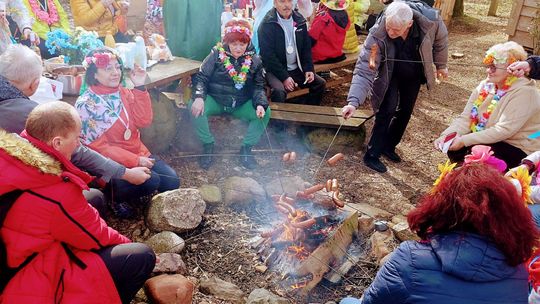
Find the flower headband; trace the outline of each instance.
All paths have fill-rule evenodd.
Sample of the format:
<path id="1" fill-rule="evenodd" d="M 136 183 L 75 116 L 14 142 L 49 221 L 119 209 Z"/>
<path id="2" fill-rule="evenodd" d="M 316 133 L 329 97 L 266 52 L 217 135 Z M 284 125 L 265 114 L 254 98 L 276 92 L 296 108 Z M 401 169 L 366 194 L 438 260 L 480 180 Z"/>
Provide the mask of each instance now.
<path id="1" fill-rule="evenodd" d="M 506 170 L 507 166 L 505 162 L 493 156 L 494 153 L 489 146 L 480 145 L 472 146 L 471 154 L 465 156 L 464 165 L 475 163 L 480 163 L 488 165 L 494 168 L 502 174 Z M 531 190 L 530 186 L 531 178 L 527 169 L 521 167 L 512 172 L 509 179 L 516 187 L 521 196 L 522 199 L 525 204 L 533 202 L 530 200 Z M 450 163 L 450 161 L 446 161 L 446 164 L 438 164 L 438 169 L 441 173 L 433 185 L 433 187 L 430 192 L 432 194 L 436 193 L 445 177 L 449 175 L 457 165 L 457 163 Z M 519 183 L 519 187 L 515 185 Z"/>
<path id="2" fill-rule="evenodd" d="M 516 61 L 517 60 L 513 57 L 509 57 L 506 55 L 501 55 L 497 52 L 493 50 L 487 50 L 485 58 L 484 56 L 483 62 L 485 65 L 498 64 L 506 64 L 506 63 L 510 64 Z"/>
<path id="3" fill-rule="evenodd" d="M 248 27 L 237 25 L 233 26 L 231 26 L 225 27 L 224 32 L 225 34 L 234 33 L 234 32 L 249 35 L 247 36 L 251 37 L 251 32 Z"/>
<path id="4" fill-rule="evenodd" d="M 86 56 L 82 63 L 83 67 L 87 68 L 92 64 L 94 64 L 97 68 L 106 69 L 109 64 L 111 60 L 112 59 L 116 59 L 118 58 L 116 54 L 111 53 L 107 52 L 103 52 L 99 53 L 95 53 L 91 56 Z"/>

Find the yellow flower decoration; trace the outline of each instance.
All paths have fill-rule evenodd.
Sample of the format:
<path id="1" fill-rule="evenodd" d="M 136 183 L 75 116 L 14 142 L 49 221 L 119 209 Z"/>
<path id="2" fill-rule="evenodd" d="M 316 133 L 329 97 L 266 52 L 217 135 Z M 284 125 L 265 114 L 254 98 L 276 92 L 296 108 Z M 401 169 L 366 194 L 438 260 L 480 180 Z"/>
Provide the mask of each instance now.
<path id="1" fill-rule="evenodd" d="M 511 177 L 515 179 L 520 183 L 522 190 L 522 194 L 521 195 L 522 199 L 525 204 L 533 204 L 533 203 L 530 197 L 531 193 L 531 188 L 530 186 L 532 178 L 529 173 L 527 168 L 521 166 L 519 167 L 518 167 L 516 171 L 512 172 L 512 173 Z"/>
<path id="2" fill-rule="evenodd" d="M 438 165 L 438 169 L 441 173 L 440 175 L 434 183 L 432 188 L 431 193 L 435 193 L 438 187 L 438 186 L 442 181 L 454 168 L 457 164 L 458 163 L 451 163 L 448 159 L 445 164 L 440 164 Z"/>

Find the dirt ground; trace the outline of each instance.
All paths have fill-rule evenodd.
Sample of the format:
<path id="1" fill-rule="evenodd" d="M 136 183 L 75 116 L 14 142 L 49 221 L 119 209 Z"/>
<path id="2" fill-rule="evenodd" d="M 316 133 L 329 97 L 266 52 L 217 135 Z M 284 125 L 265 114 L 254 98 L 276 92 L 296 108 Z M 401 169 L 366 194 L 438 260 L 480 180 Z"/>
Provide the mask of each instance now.
<path id="1" fill-rule="evenodd" d="M 472 90 L 485 76 L 485 70 L 481 65 L 484 53 L 491 45 L 508 40 L 505 32 L 512 1 L 501 1 L 497 17 L 486 17 L 489 0 L 466 0 L 465 5 L 466 17 L 452 20 L 449 37 L 449 54 L 456 52 L 465 53 L 462 59 L 449 59 L 449 78 L 429 92 L 423 88 L 418 99 L 415 111 L 398 151 L 405 161 L 395 164 L 384 160 L 389 170 L 384 174 L 375 173 L 362 164 L 363 151 L 346 151 L 347 159 L 334 167 L 322 166 L 315 176 L 316 170 L 321 160 L 321 156 L 308 151 L 293 135 L 298 131 L 292 127 L 287 128 L 287 139 L 281 142 L 272 125 L 269 130 L 270 145 L 265 134 L 256 148 L 260 168 L 249 172 L 242 169 L 234 157 L 224 156 L 208 171 L 200 170 L 195 159 L 175 149 L 162 157 L 173 165 L 182 178 L 182 187 L 198 187 L 204 184 L 221 184 L 227 176 L 250 176 L 263 185 L 279 176 L 297 175 L 310 182 L 319 182 L 334 177 L 339 178 L 345 198 L 350 202 L 364 202 L 396 214 L 404 214 L 413 207 L 420 196 L 428 190 L 438 174 L 436 165 L 445 161 L 445 155 L 434 150 L 432 143 L 453 118 L 461 112 Z M 365 260 L 353 267 L 340 285 L 322 284 L 313 291 L 308 299 L 283 294 L 277 276 L 270 272 L 260 273 L 254 270 L 256 254 L 249 246 L 249 241 L 260 232 L 261 225 L 265 223 L 264 205 L 245 210 L 233 210 L 222 208 L 208 209 L 204 220 L 198 229 L 182 236 L 186 241 L 186 248 L 182 254 L 188 270 L 188 276 L 198 278 L 214 275 L 237 285 L 248 294 L 255 288 L 264 288 L 290 298 L 293 303 L 325 303 L 329 301 L 336 301 L 348 295 L 360 296 L 373 279 L 377 268 L 372 261 Z M 145 223 L 141 220 L 113 222 L 113 226 L 137 240 L 144 240 Z M 349 87 L 344 85 L 326 93 L 324 105 L 343 106 Z M 295 150 L 300 154 L 298 162 L 293 166 L 281 167 L 280 160 L 282 150 Z M 194 303 L 226 303 L 198 292 L 194 297 Z M 238 138 L 228 139 L 227 132 L 221 130 L 223 137 L 217 136 L 219 144 L 229 149 L 228 141 L 238 142 Z M 373 122 L 367 122 L 368 133 Z"/>

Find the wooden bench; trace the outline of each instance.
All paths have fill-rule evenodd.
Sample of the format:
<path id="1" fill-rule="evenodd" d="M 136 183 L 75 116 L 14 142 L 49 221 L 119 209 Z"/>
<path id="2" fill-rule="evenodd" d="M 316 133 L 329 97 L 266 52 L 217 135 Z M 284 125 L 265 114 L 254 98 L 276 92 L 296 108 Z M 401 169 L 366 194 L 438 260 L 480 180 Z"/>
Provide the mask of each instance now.
<path id="1" fill-rule="evenodd" d="M 323 127 L 337 128 L 342 124 L 342 128 L 355 130 L 360 128 L 365 122 L 373 117 L 373 113 L 369 110 L 361 109 L 357 109 L 354 113 L 352 117 L 346 120 L 342 118 L 341 112 L 341 108 L 287 103 L 271 103 L 270 107 L 272 111 L 271 114 L 271 119 L 296 123 L 304 125 Z"/>
<path id="2" fill-rule="evenodd" d="M 343 121 L 343 129 L 357 129 L 368 120 L 372 118 L 373 114 L 370 110 L 362 109 L 357 109 L 351 118 L 344 120 L 341 116 L 341 108 L 333 107 L 306 105 L 287 103 L 271 103 L 270 107 L 272 111 L 271 115 L 271 119 L 296 123 L 299 124 L 323 127 L 338 128 Z M 174 102 L 180 108 L 187 108 L 185 102 L 178 93 L 162 92 L 162 96 L 167 100 Z"/>
<path id="3" fill-rule="evenodd" d="M 331 77 L 326 83 L 326 88 L 331 88 L 351 81 L 353 71 L 345 68 L 356 63 L 359 53 L 360 52 L 355 52 L 357 53 L 346 54 L 346 59 L 342 61 L 336 63 L 320 64 L 314 64 L 315 72 L 330 71 Z M 296 90 L 287 94 L 287 99 L 290 99 L 308 94 L 310 90 L 307 88 Z M 344 72 L 345 76 L 339 76 L 335 73 L 338 69 Z"/>

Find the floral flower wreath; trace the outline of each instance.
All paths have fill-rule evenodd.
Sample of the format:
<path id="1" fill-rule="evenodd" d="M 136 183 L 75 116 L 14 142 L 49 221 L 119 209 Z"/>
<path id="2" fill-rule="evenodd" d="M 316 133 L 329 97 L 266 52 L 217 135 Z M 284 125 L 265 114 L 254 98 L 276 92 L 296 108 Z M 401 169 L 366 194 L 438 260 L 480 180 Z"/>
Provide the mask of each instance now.
<path id="1" fill-rule="evenodd" d="M 502 54 L 493 50 L 488 50 L 483 60 L 484 65 L 499 64 L 506 64 L 506 63 L 510 64 L 518 60 L 512 56 L 509 57 L 507 54 Z"/>
<path id="2" fill-rule="evenodd" d="M 471 154 L 465 156 L 464 165 L 475 163 L 482 163 L 490 166 L 502 173 L 506 170 L 507 166 L 505 162 L 493 156 L 494 151 L 491 151 L 491 147 L 482 145 L 477 145 L 472 147 Z M 530 185 L 531 181 L 531 177 L 527 169 L 521 167 L 514 171 L 513 171 L 509 179 L 517 188 L 519 183 L 520 188 L 517 193 L 521 192 L 521 198 L 525 204 L 533 202 L 530 200 L 531 191 Z M 448 160 L 445 164 L 439 164 L 438 169 L 441 174 L 434 183 L 430 193 L 432 194 L 436 193 L 445 177 L 449 175 L 458 163 L 452 163 Z"/>
<path id="3" fill-rule="evenodd" d="M 89 56 L 85 57 L 82 63 L 83 67 L 87 68 L 92 64 L 94 64 L 97 68 L 106 69 L 109 64 L 111 60 L 111 59 L 115 59 L 119 60 L 117 54 L 106 52 L 98 52 L 100 53 L 95 53 L 91 56 Z"/>
<path id="4" fill-rule="evenodd" d="M 233 32 L 249 35 L 247 36 L 251 37 L 251 33 L 250 29 L 244 26 L 236 25 L 232 26 L 225 27 L 224 32 L 225 35 L 231 33 L 235 33 Z"/>

